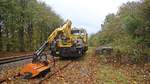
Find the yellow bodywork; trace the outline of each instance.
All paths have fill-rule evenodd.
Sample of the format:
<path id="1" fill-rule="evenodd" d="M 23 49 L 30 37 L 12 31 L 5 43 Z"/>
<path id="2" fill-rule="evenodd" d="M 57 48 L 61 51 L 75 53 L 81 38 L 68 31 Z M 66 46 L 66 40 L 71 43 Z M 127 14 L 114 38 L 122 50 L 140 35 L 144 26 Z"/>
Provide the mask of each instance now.
<path id="1" fill-rule="evenodd" d="M 57 43 L 57 47 L 61 48 L 62 47 L 71 47 L 73 44 L 73 40 L 77 38 L 82 38 L 85 45 L 87 46 L 87 37 L 88 37 L 86 33 L 85 35 L 86 31 L 84 29 L 80 29 L 83 30 L 84 34 L 82 35 L 83 34 L 79 35 L 75 35 L 71 34 L 72 29 L 71 28 L 72 22 L 69 20 L 67 20 L 62 27 L 56 28 L 50 35 L 47 40 L 48 41 L 48 45 L 49 44 L 53 41 L 57 39 L 54 39 L 58 37 L 58 35 L 62 35 L 67 39 L 65 43 L 63 40 L 62 40 Z"/>
<path id="2" fill-rule="evenodd" d="M 71 47 L 72 46 L 71 39 L 72 39 L 71 34 L 71 24 L 72 24 L 70 20 L 67 20 L 66 22 L 62 27 L 55 29 L 52 33 L 48 38 L 48 40 L 47 40 L 49 44 L 56 38 L 54 37 L 58 37 L 56 36 L 61 34 L 64 35 L 67 39 L 67 41 L 64 46 L 62 43 L 64 42 L 59 42 L 58 45 L 58 47 Z"/>

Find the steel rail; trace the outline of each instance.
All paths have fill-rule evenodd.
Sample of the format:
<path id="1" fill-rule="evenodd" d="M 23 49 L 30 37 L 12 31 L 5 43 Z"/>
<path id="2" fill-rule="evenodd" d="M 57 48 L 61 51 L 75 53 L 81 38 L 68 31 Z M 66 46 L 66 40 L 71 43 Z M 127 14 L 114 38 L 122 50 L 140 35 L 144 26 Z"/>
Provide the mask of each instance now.
<path id="1" fill-rule="evenodd" d="M 38 80 L 40 81 L 36 82 L 38 84 L 42 84 L 42 83 L 50 78 L 55 75 L 59 72 L 63 70 L 71 64 L 73 63 L 73 60 L 71 60 L 64 65 L 55 71 L 54 69 L 54 72 L 50 72 L 43 78 Z M 15 61 L 14 59 L 18 58 L 18 60 L 17 61 L 26 59 L 32 58 L 33 55 L 27 55 L 29 56 L 25 55 L 27 56 L 13 57 L 2 60 L 1 58 L 0 61 L 0 65 L 2 62 L 1 61 L 5 61 L 3 60 L 9 61 L 12 62 L 13 60 Z M 2 79 L 0 79 L 0 83 L 7 82 L 5 81 L 10 81 L 12 79 L 16 79 L 17 76 L 15 74 L 14 76 Z M 54 66 L 52 67 L 50 68 L 52 68 L 56 67 Z M 12 61 L 10 61 L 11 59 Z M 4 65 L 4 62 L 3 63 Z M 7 62 L 7 63 L 8 63 L 9 62 Z M 5 63 L 6 63 L 6 62 L 5 62 Z"/>
<path id="2" fill-rule="evenodd" d="M 0 65 L 12 62 L 14 62 L 22 60 L 29 59 L 33 57 L 33 54 L 30 54 L 21 56 L 10 57 L 4 58 L 0 58 Z"/>
<path id="3" fill-rule="evenodd" d="M 59 72 L 63 70 L 71 64 L 74 62 L 72 60 L 66 64 L 65 65 L 61 67 L 57 70 L 52 73 L 51 72 L 46 75 L 46 77 L 45 77 L 40 80 L 39 81 L 37 84 L 41 84 L 46 80 L 57 74 Z"/>

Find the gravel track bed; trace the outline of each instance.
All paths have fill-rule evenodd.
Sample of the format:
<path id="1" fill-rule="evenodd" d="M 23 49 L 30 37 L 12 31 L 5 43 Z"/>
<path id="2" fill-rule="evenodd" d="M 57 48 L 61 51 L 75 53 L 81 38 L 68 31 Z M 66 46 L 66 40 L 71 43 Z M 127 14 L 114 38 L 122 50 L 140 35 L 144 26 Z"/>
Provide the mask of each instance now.
<path id="1" fill-rule="evenodd" d="M 32 59 L 27 59 L 19 61 L 18 61 L 5 64 L 0 65 L 0 72 L 1 76 L 0 74 L 0 79 L 3 79 L 14 76 L 15 75 L 20 71 L 21 67 L 27 63 L 31 62 Z"/>
<path id="2" fill-rule="evenodd" d="M 15 62 L 5 64 L 1 65 L 0 66 L 0 75 L 1 73 L 0 78 L 1 79 L 2 79 L 6 78 L 11 77 L 18 73 L 23 66 L 24 65 L 31 62 L 32 59 L 26 59 L 28 60 L 23 60 Z M 53 73 L 57 71 L 62 67 L 71 61 L 69 60 L 64 60 L 57 58 L 55 58 L 56 63 L 54 67 L 53 63 L 54 65 L 53 60 L 50 55 L 49 57 L 48 55 L 48 58 L 50 61 L 51 66 L 50 64 L 51 68 L 52 66 L 50 74 L 51 73 Z M 43 79 L 39 76 L 40 77 L 36 77 L 28 80 L 22 79 L 13 79 L 9 81 L 3 83 L 6 84 L 4 83 L 8 84 L 6 83 L 10 84 L 9 83 L 13 84 L 17 83 L 15 84 L 35 84 L 39 82 L 39 80 Z"/>

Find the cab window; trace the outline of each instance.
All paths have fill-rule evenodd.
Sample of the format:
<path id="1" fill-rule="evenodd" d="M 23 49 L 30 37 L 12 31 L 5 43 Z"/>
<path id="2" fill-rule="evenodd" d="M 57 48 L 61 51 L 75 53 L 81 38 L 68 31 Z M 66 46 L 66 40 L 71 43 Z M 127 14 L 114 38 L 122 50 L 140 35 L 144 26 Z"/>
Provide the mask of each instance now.
<path id="1" fill-rule="evenodd" d="M 78 35 L 80 34 L 79 31 L 80 30 L 73 30 L 72 29 L 71 34 Z"/>

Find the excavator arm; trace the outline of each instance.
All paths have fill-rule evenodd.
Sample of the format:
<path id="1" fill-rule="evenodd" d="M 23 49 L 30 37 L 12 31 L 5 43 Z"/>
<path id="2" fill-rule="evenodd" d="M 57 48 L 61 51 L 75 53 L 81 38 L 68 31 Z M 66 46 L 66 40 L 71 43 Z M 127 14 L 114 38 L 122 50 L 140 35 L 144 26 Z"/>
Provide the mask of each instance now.
<path id="1" fill-rule="evenodd" d="M 54 30 L 50 36 L 49 36 L 47 41 L 48 41 L 49 44 L 53 41 L 58 34 L 58 33 L 62 32 L 60 33 L 66 34 L 64 35 L 68 38 L 70 38 L 71 34 L 71 24 L 72 24 L 70 20 L 67 20 L 65 24 L 61 27 Z"/>
<path id="2" fill-rule="evenodd" d="M 49 36 L 47 40 L 48 41 L 45 41 L 43 45 L 34 53 L 33 61 L 39 61 L 37 59 L 39 55 L 40 57 L 42 53 L 45 49 L 46 47 L 47 49 L 48 45 L 49 45 L 53 42 L 51 41 L 55 41 L 54 40 L 57 36 L 58 34 L 59 36 L 59 32 L 60 33 L 64 34 L 65 37 L 71 40 L 71 36 L 70 38 L 71 34 L 71 24 L 72 24 L 70 20 L 67 20 L 62 27 L 55 29 Z"/>

